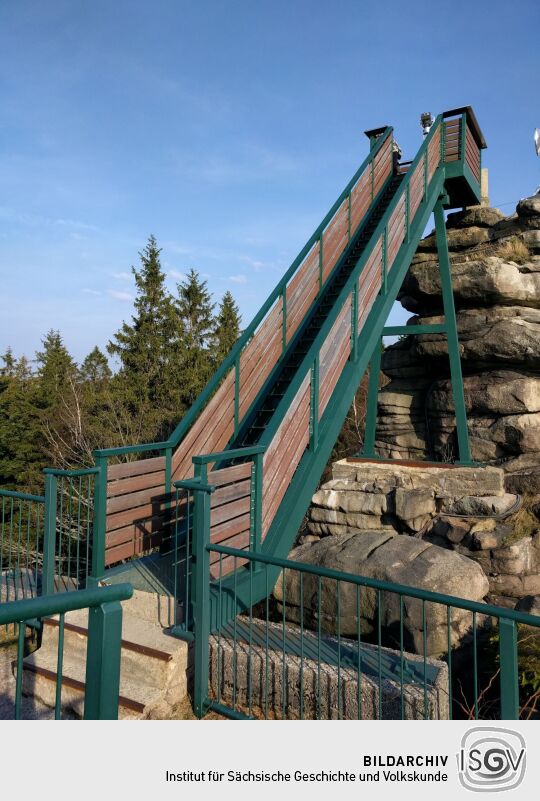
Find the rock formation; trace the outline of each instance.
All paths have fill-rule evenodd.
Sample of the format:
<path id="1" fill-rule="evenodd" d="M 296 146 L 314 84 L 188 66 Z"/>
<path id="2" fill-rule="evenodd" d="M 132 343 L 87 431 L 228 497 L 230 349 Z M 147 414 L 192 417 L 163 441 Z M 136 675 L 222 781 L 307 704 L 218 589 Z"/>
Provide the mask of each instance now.
<path id="1" fill-rule="evenodd" d="M 521 507 L 520 496 L 504 491 L 505 474 L 501 467 L 471 468 L 447 465 L 421 467 L 347 460 L 333 464 L 333 479 L 322 486 L 314 496 L 308 516 L 306 532 L 299 540 L 302 545 L 313 544 L 312 554 L 305 547 L 293 558 L 317 558 L 323 555 L 325 565 L 354 572 L 371 576 L 369 561 L 362 563 L 358 556 L 364 545 L 356 546 L 346 538 L 361 539 L 369 534 L 385 538 L 402 534 L 395 547 L 403 550 L 403 559 L 407 560 L 412 540 L 436 547 L 430 553 L 432 559 L 439 558 L 442 569 L 437 577 L 437 586 L 432 586 L 428 576 L 416 567 L 413 574 L 401 574 L 402 584 L 414 577 L 414 586 L 466 597 L 468 583 L 454 580 L 461 573 L 446 562 L 449 550 L 476 562 L 483 570 L 485 584 L 471 583 L 481 594 L 474 597 L 480 601 L 485 595 L 490 602 L 512 608 L 521 597 L 540 593 L 540 523 L 534 512 Z M 330 561 L 335 549 L 341 555 L 341 540 L 348 542 L 343 554 L 347 558 Z M 324 540 L 324 544 L 315 546 L 318 540 Z"/>
<path id="2" fill-rule="evenodd" d="M 506 487 L 511 492 L 540 493 L 540 196 L 520 201 L 515 214 L 506 219 L 498 210 L 488 207 L 475 207 L 449 215 L 447 225 L 472 457 L 482 463 L 502 465 L 506 473 Z M 445 336 L 437 334 L 406 337 L 385 349 L 381 369 L 391 380 L 379 394 L 379 413 L 376 448 L 381 455 L 401 459 L 414 458 L 452 461 L 455 454 L 454 418 Z M 409 323 L 435 323 L 443 321 L 435 239 L 433 233 L 421 242 L 399 296 L 402 305 L 414 314 Z"/>

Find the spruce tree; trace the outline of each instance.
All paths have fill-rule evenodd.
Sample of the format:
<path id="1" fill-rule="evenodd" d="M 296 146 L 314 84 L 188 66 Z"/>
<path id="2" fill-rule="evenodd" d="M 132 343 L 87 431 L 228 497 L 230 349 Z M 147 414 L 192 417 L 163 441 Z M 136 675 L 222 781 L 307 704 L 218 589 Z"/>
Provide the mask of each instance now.
<path id="1" fill-rule="evenodd" d="M 110 379 L 112 374 L 106 357 L 97 345 L 85 358 L 80 368 L 80 377 L 82 381 L 91 382 L 101 382 Z"/>
<path id="2" fill-rule="evenodd" d="M 39 391 L 39 404 L 43 408 L 53 407 L 59 402 L 69 383 L 75 379 L 76 373 L 76 365 L 64 344 L 59 331 L 51 329 L 42 341 L 43 350 L 36 352 L 36 361 L 38 365 Z"/>
<path id="3" fill-rule="evenodd" d="M 146 246 L 140 254 L 140 268 L 131 267 L 137 290 L 131 324 L 124 322 L 107 347 L 109 354 L 119 358 L 121 368 L 114 384 L 119 402 L 127 405 L 132 415 L 139 419 L 143 416 L 146 423 L 141 430 L 147 436 L 153 436 L 160 427 L 169 425 L 180 413 L 179 402 L 180 394 L 175 366 L 180 358 L 178 352 L 181 335 L 178 317 L 171 298 L 165 287 L 165 275 L 161 268 L 160 253 L 155 237 L 151 235 Z"/>
<path id="4" fill-rule="evenodd" d="M 0 376 L 0 486 L 18 490 L 25 489 L 36 492 L 42 490 L 41 470 L 46 464 L 46 457 L 43 447 L 42 413 L 36 404 L 36 384 L 38 379 L 33 375 L 27 359 L 23 357 L 12 365 L 13 369 L 9 375 L 4 371 Z"/>
<path id="5" fill-rule="evenodd" d="M 0 370 L 0 377 L 13 377 L 15 373 L 16 369 L 16 361 L 13 355 L 12 348 L 8 346 L 5 353 L 0 357 L 4 363 Z"/>
<path id="6" fill-rule="evenodd" d="M 241 319 L 238 307 L 231 292 L 227 291 L 223 296 L 222 300 L 219 306 L 215 327 L 213 341 L 214 359 L 217 367 L 231 350 L 240 335 L 240 325 Z"/>
<path id="7" fill-rule="evenodd" d="M 201 279 L 195 270 L 191 268 L 186 279 L 177 285 L 178 291 L 177 309 L 183 332 L 183 353 L 181 374 L 182 378 L 182 388 L 185 405 L 189 407 L 197 397 L 207 382 L 213 369 L 212 346 L 215 334 L 215 320 L 213 316 L 214 305 L 207 287 L 207 282 Z"/>

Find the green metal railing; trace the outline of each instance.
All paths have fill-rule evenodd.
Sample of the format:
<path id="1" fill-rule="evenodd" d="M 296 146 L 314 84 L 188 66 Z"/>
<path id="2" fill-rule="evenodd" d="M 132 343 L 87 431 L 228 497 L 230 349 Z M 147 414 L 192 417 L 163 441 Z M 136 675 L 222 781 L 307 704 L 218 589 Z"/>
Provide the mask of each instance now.
<path id="1" fill-rule="evenodd" d="M 23 598 L 34 597 L 37 593 L 38 577 L 42 569 L 45 497 L 4 490 L 0 490 L 0 603 Z"/>
<path id="2" fill-rule="evenodd" d="M 86 587 L 89 582 L 102 576 L 103 571 L 99 559 L 100 543 L 95 544 L 93 536 L 96 512 L 95 479 L 99 471 L 97 467 L 78 470 L 45 469 L 45 492 L 43 496 L 0 490 L 0 603 L 20 599 Z"/>
<path id="3" fill-rule="evenodd" d="M 43 594 L 86 587 L 92 571 L 92 556 L 95 549 L 93 539 L 95 508 L 95 482 L 98 471 L 97 467 L 77 470 L 61 470 L 45 469 L 45 525 L 43 567 Z"/>
<path id="4" fill-rule="evenodd" d="M 251 495 L 250 519 L 251 523 L 250 542 L 253 550 L 259 550 L 261 545 L 263 457 L 265 450 L 261 445 L 199 455 L 193 458 L 195 469 L 195 478 L 174 482 L 175 499 L 174 503 L 172 552 L 173 556 L 173 599 L 175 614 L 174 624 L 175 634 L 186 639 L 193 639 L 193 628 L 194 610 L 197 606 L 193 566 L 197 546 L 193 532 L 200 529 L 201 525 L 210 529 L 210 508 L 206 499 L 207 493 L 212 494 L 214 489 L 209 482 L 208 465 L 228 463 L 234 460 L 242 460 L 252 457 L 254 461 Z"/>
<path id="5" fill-rule="evenodd" d="M 122 608 L 120 602 L 129 599 L 133 593 L 131 585 L 121 584 L 115 586 L 82 590 L 38 598 L 14 601 L 0 605 L 0 626 L 13 626 L 18 629 L 15 668 L 16 681 L 13 708 L 14 719 L 23 718 L 23 683 L 25 644 L 28 632 L 41 629 L 43 618 L 59 615 L 58 625 L 59 629 L 56 672 L 55 707 L 55 719 L 62 718 L 62 699 L 65 617 L 67 612 L 89 608 L 85 687 L 84 692 L 84 718 L 88 720 L 99 719 L 117 719 L 118 707 L 121 650 Z"/>
<path id="6" fill-rule="evenodd" d="M 527 699 L 520 704 L 519 689 L 521 677 L 518 659 L 518 626 L 540 637 L 540 618 L 504 608 L 321 567 L 208 543 L 208 539 L 199 543 L 195 571 L 197 594 L 195 622 L 195 711 L 202 717 L 209 709 L 237 718 L 478 719 L 518 719 L 527 707 Z M 210 553 L 218 554 L 220 562 L 226 557 L 249 562 L 243 570 L 249 578 L 247 593 L 236 580 L 232 584 L 219 578 L 210 583 L 208 569 Z M 232 605 L 239 613 L 226 625 L 211 626 L 211 591 L 219 605 Z M 259 604 L 252 590 L 255 580 L 262 578 L 267 590 L 265 602 Z M 454 648 L 453 631 L 467 644 Z M 207 501 L 201 501 L 200 515 L 208 514 Z"/>

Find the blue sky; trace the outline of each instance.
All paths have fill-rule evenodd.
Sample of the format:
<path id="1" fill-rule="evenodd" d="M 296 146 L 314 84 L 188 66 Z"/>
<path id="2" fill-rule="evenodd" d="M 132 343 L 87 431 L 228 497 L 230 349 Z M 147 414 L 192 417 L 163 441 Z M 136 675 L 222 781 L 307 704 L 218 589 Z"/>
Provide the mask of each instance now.
<path id="1" fill-rule="evenodd" d="M 237 297 L 246 325 L 368 152 L 364 129 L 391 123 L 406 156 L 413 157 L 421 141 L 419 113 L 472 104 L 490 146 L 483 161 L 490 169 L 490 198 L 508 214 L 519 197 L 532 193 L 540 181 L 540 161 L 533 156 L 532 131 L 540 125 L 539 56 L 540 4 L 537 0 L 454 2 L 350 2 L 174 0 L 133 1 L 19 0 L 0 4 L 0 350 L 11 344 L 17 354 L 33 355 L 47 329 L 59 327 L 71 352 L 80 360 L 96 344 L 103 346 L 131 311 L 133 291 L 130 269 L 151 232 L 157 237 L 170 288 L 191 266 L 204 274 L 217 300 L 227 288 Z"/>

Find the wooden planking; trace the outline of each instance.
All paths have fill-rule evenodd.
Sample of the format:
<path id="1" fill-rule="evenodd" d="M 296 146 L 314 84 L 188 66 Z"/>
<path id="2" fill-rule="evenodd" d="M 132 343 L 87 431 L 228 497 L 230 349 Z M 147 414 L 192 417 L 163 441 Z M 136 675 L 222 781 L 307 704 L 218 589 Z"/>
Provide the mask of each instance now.
<path id="1" fill-rule="evenodd" d="M 240 421 L 243 420 L 262 387 L 269 374 L 279 359 L 283 351 L 283 346 L 281 334 L 276 332 L 269 341 L 268 348 L 265 352 L 261 362 L 259 371 L 254 373 L 250 378 L 245 387 L 241 388 L 239 411 L 239 415 Z"/>
<path id="2" fill-rule="evenodd" d="M 215 395 L 211 399 L 173 455 L 173 480 L 181 480 L 193 476 L 192 456 L 222 450 L 234 433 L 234 393 L 235 389 L 234 370 L 230 370 Z"/>
<path id="3" fill-rule="evenodd" d="M 211 526 L 215 526 L 231 520 L 250 511 L 250 496 L 246 496 L 233 502 L 224 504 L 211 510 Z"/>
<path id="4" fill-rule="evenodd" d="M 301 459 L 309 443 L 309 392 L 305 396 L 300 406 L 294 429 L 290 433 L 287 439 L 287 451 L 281 462 L 280 469 L 276 474 L 270 494 L 270 502 L 267 508 L 267 512 L 263 519 L 263 540 L 267 533 Z"/>
<path id="5" fill-rule="evenodd" d="M 231 556 L 225 556 L 220 563 L 219 556 L 215 563 L 211 564 L 210 570 L 210 574 L 213 579 L 219 579 L 220 575 L 223 577 L 229 573 L 234 572 L 239 568 L 245 566 L 249 560 Z"/>
<path id="6" fill-rule="evenodd" d="M 368 316 L 370 310 L 382 284 L 382 237 L 380 237 L 374 249 L 359 278 L 358 313 L 358 333 L 360 332 Z"/>
<path id="7" fill-rule="evenodd" d="M 371 193 L 371 166 L 370 165 L 360 177 L 351 192 L 351 231 L 354 233 L 365 216 L 368 209 L 371 203 L 372 198 Z"/>
<path id="8" fill-rule="evenodd" d="M 389 271 L 394 261 L 398 251 L 405 237 L 405 214 L 406 198 L 404 193 L 393 212 L 388 224 L 387 231 L 387 271 Z"/>
<path id="9" fill-rule="evenodd" d="M 316 242 L 289 283 L 286 290 L 287 306 L 286 337 L 289 342 L 301 324 L 319 291 L 319 278 L 320 244 Z"/>
<path id="10" fill-rule="evenodd" d="M 375 246 L 359 277 L 358 314 L 358 334 L 361 329 L 366 316 L 364 313 L 364 309 L 368 291 L 373 283 L 374 279 L 378 279 L 378 285 L 380 288 L 382 269 L 382 235 Z"/>
<path id="11" fill-rule="evenodd" d="M 210 557 L 211 574 L 213 578 L 218 578 L 220 574 L 220 556 L 221 558 L 221 577 L 234 570 L 234 557 L 227 557 L 218 553 L 210 551 Z M 226 546 L 240 550 L 248 549 L 250 544 L 250 531 L 239 532 L 236 536 L 232 536 L 226 543 Z M 243 565 L 246 560 L 242 560 Z M 214 566 L 214 571 L 211 570 Z"/>
<path id="12" fill-rule="evenodd" d="M 245 463 L 235 465 L 225 468 L 213 470 L 208 474 L 208 483 L 217 487 L 220 487 L 233 482 L 240 481 L 251 477 L 251 473 L 253 462 L 250 461 Z"/>
<path id="13" fill-rule="evenodd" d="M 341 205 L 328 225 L 323 234 L 323 266 L 322 275 L 324 283 L 343 252 L 348 242 L 348 208 L 349 200 L 347 197 Z"/>
<path id="14" fill-rule="evenodd" d="M 341 343 L 333 358 L 331 368 L 326 377 L 325 381 L 320 385 L 319 404 L 319 419 L 321 419 L 338 381 L 342 371 L 350 356 L 350 338 L 344 339 Z"/>
<path id="15" fill-rule="evenodd" d="M 151 538 L 158 545 L 160 544 L 164 528 L 168 528 L 171 521 L 171 509 L 166 513 L 153 516 L 149 515 L 145 518 L 130 523 L 123 527 L 107 533 L 106 540 L 106 553 L 114 547 L 143 538 Z"/>
<path id="16" fill-rule="evenodd" d="M 263 503 L 263 523 L 262 540 L 266 536 L 272 521 L 303 453 L 309 442 L 310 384 L 310 376 L 308 372 L 300 387 L 264 456 Z"/>
<path id="17" fill-rule="evenodd" d="M 465 149 L 466 161 L 478 182 L 480 182 L 480 150 L 473 136 L 468 127 L 466 128 L 466 145 Z"/>
<path id="18" fill-rule="evenodd" d="M 164 535 L 171 526 L 171 510 L 165 509 L 155 515 L 150 512 L 145 515 L 127 517 L 127 524 L 106 533 L 105 565 L 108 566 L 124 559 L 139 555 L 160 545 Z"/>
<path id="19" fill-rule="evenodd" d="M 438 126 L 428 146 L 428 181 L 430 181 L 440 163 L 441 133 L 440 125 Z"/>
<path id="20" fill-rule="evenodd" d="M 371 283 L 368 287 L 360 311 L 359 329 L 360 331 L 366 321 L 373 304 L 379 293 L 381 285 L 381 278 L 379 274 L 373 278 Z"/>
<path id="21" fill-rule="evenodd" d="M 379 192 L 388 176 L 392 171 L 393 166 L 392 137 L 388 137 L 386 141 L 377 155 L 374 160 L 374 197 Z"/>
<path id="22" fill-rule="evenodd" d="M 424 192 L 424 156 L 417 165 L 411 178 L 410 201 L 409 200 L 410 212 L 410 220 L 412 221 L 422 201 Z"/>
<path id="23" fill-rule="evenodd" d="M 240 395 L 239 410 L 241 420 L 244 416 L 277 362 L 282 352 L 282 340 L 283 302 L 280 296 L 255 334 L 243 350 L 240 360 Z"/>
<path id="24" fill-rule="evenodd" d="M 445 160 L 446 162 L 458 160 L 460 156 L 461 132 L 461 117 L 446 123 L 445 132 Z"/>
<path id="25" fill-rule="evenodd" d="M 251 477 L 242 481 L 229 484 L 221 487 L 212 494 L 210 504 L 212 509 L 246 497 L 251 495 Z"/>
<path id="26" fill-rule="evenodd" d="M 172 500 L 172 494 L 163 492 L 160 496 L 155 496 L 152 500 L 137 507 L 133 507 L 109 513 L 106 519 L 106 532 L 129 525 L 135 521 L 143 520 L 149 517 L 157 516 L 161 514 L 165 511 L 167 503 Z"/>
<path id="27" fill-rule="evenodd" d="M 253 462 L 243 464 L 212 471 L 209 475 L 209 482 L 220 487 L 211 495 L 210 530 L 210 541 L 214 544 L 222 544 L 239 549 L 249 547 L 251 532 L 251 474 Z M 222 576 L 234 569 L 234 559 L 224 558 L 221 564 Z M 211 564 L 217 563 L 219 568 L 219 554 L 213 553 L 210 558 Z M 219 573 L 219 569 L 217 573 L 211 573 L 215 578 Z"/>
<path id="28" fill-rule="evenodd" d="M 211 525 L 211 533 L 210 538 L 212 543 L 219 544 L 230 537 L 242 532 L 250 530 L 251 522 L 251 518 L 250 513 L 245 513 L 232 519 L 230 519 L 218 524 Z"/>
<path id="29" fill-rule="evenodd" d="M 300 409 L 306 397 L 309 404 L 310 377 L 308 373 L 302 383 L 276 433 L 264 454 L 263 465 L 263 520 L 266 515 L 272 485 L 279 470 L 282 458 L 286 458 L 290 432 L 294 429 L 295 422 L 301 415 Z"/>
<path id="30" fill-rule="evenodd" d="M 346 353 L 345 362 L 350 352 L 351 339 L 351 296 L 349 296 L 320 349 L 319 362 L 319 417 L 321 417 L 339 376 L 343 365 L 343 354 Z M 337 366 L 340 366 L 337 377 L 336 372 Z"/>
<path id="31" fill-rule="evenodd" d="M 117 512 L 130 509 L 135 510 L 150 503 L 160 502 L 165 496 L 169 497 L 169 493 L 165 493 L 164 482 L 157 487 L 153 487 L 143 490 L 113 497 L 107 500 L 107 516 Z"/>
<path id="32" fill-rule="evenodd" d="M 165 456 L 161 456 L 134 461 L 108 465 L 107 472 L 107 476 L 108 480 L 126 478 L 159 471 L 165 469 Z"/>
<path id="33" fill-rule="evenodd" d="M 145 473 L 136 476 L 107 482 L 107 497 L 112 498 L 123 495 L 132 493 L 151 488 L 161 487 L 165 488 L 165 470 L 160 470 L 155 472 Z"/>

